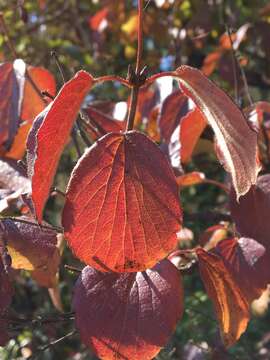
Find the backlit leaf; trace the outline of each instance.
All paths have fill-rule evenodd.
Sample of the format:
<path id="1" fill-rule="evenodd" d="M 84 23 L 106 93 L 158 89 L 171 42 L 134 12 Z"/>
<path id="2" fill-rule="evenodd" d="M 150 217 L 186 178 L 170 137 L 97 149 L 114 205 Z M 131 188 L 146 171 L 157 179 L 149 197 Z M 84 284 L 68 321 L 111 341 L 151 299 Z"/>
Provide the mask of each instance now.
<path id="1" fill-rule="evenodd" d="M 74 122 L 83 100 L 93 83 L 93 79 L 91 75 L 84 71 L 80 71 L 69 81 L 64 85 L 55 99 L 52 103 L 48 113 L 37 130 L 34 125 L 29 134 L 27 144 L 28 154 L 27 152 L 28 175 L 32 183 L 32 200 L 36 218 L 41 222 L 43 210 L 51 188 L 58 163 L 64 147 L 68 139 Z"/>
<path id="2" fill-rule="evenodd" d="M 266 253 L 266 248 L 253 239 L 249 238 L 241 238 L 239 239 L 233 238 L 231 239 L 226 239 L 219 242 L 214 250 L 214 252 L 223 258 L 225 264 L 230 270 L 234 278 L 246 299 L 250 302 L 259 297 L 266 288 L 268 283 L 270 283 L 269 253 Z"/>
<path id="3" fill-rule="evenodd" d="M 88 266 L 83 271 L 75 286 L 75 291 L 73 300 L 76 322 L 83 342 L 93 350 L 100 359 L 147 360 L 153 358 L 166 343 L 176 326 L 177 321 L 181 318 L 183 310 L 183 291 L 179 272 L 168 260 L 164 260 L 153 268 L 144 272 L 124 274 L 108 273 L 100 272 Z"/>
<path id="4" fill-rule="evenodd" d="M 226 94 L 198 70 L 187 66 L 182 66 L 176 70 L 176 76 L 179 80 L 181 87 L 185 94 L 191 98 L 201 111 L 212 128 L 215 134 L 220 148 L 223 153 L 227 168 L 229 169 L 238 198 L 249 190 L 250 186 L 256 182 L 257 174 L 259 170 L 256 161 L 256 152 L 257 136 L 255 132 L 251 130 L 245 118 L 240 110 Z"/>
<path id="5" fill-rule="evenodd" d="M 183 175 L 181 175 L 176 179 L 179 186 L 182 187 L 192 186 L 194 185 L 201 184 L 205 179 L 205 175 L 203 174 L 205 173 L 193 171 L 195 172 L 188 173 Z"/>
<path id="6" fill-rule="evenodd" d="M 100 270 L 127 271 L 141 271 L 152 266 L 167 255 L 175 246 L 177 241 L 176 234 L 180 229 L 181 221 L 181 211 L 179 203 L 177 184 L 172 171 L 165 157 L 156 144 L 144 135 L 135 131 L 131 131 L 124 134 L 111 133 L 103 137 L 87 150 L 74 169 L 68 186 L 62 222 L 65 230 L 65 236 L 74 254 L 82 261 Z"/>
<path id="7" fill-rule="evenodd" d="M 159 119 L 159 125 L 161 137 L 168 143 L 170 142 L 170 139 L 175 129 L 178 125 L 181 118 L 187 114 L 188 110 L 187 102 L 187 98 L 181 90 L 175 91 L 166 98 L 163 103 Z"/>
<path id="8" fill-rule="evenodd" d="M 187 113 L 180 121 L 180 158 L 182 163 L 187 163 L 190 159 L 194 149 L 201 135 L 207 124 L 207 123 L 201 111 L 196 107 Z"/>
<path id="9" fill-rule="evenodd" d="M 225 345 L 230 346 L 235 343 L 246 329 L 249 319 L 249 306 L 238 285 L 235 281 L 230 272 L 226 267 L 221 257 L 215 254 L 207 252 L 200 248 L 196 250 L 198 258 L 200 272 L 204 285 L 209 296 L 213 303 L 220 328 L 222 337 Z"/>

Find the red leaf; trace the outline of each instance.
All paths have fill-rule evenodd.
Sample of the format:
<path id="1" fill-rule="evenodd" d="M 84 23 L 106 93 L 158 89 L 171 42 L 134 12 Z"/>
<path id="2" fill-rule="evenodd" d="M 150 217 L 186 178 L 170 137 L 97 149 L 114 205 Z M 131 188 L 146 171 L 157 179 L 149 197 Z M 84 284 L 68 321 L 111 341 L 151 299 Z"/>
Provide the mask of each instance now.
<path id="1" fill-rule="evenodd" d="M 236 196 L 234 192 L 231 192 L 230 203 L 231 214 L 237 229 L 241 236 L 252 238 L 261 243 L 269 250 L 270 228 L 270 223 L 269 219 L 270 209 L 270 174 L 259 176 L 256 186 L 253 186 L 246 195 L 240 198 L 239 202 L 236 201 Z"/>
<path id="2" fill-rule="evenodd" d="M 27 155 L 28 175 L 32 182 L 32 200 L 36 218 L 41 222 L 43 210 L 51 188 L 59 160 L 64 147 L 69 137 L 73 124 L 82 102 L 87 93 L 90 89 L 93 83 L 93 79 L 91 75 L 84 71 L 80 71 L 69 81 L 64 85 L 55 99 L 52 103 L 50 109 L 39 127 L 34 125 L 29 134 L 27 144 L 28 151 Z"/>
<path id="3" fill-rule="evenodd" d="M 106 273 L 100 272 L 88 266 L 83 271 L 75 286 L 73 305 L 75 310 L 76 324 L 80 332 L 82 341 L 94 351 L 100 359 L 122 359 L 143 360 L 152 359 L 166 343 L 176 326 L 177 321 L 181 318 L 183 310 L 183 291 L 179 272 L 168 260 L 164 260 L 153 268 L 141 273 L 124 274 Z"/>
<path id="4" fill-rule="evenodd" d="M 92 15 L 88 20 L 88 23 L 90 28 L 95 31 L 101 31 L 101 26 L 102 22 L 106 21 L 107 15 L 108 17 L 109 8 L 105 7 L 104 8 L 97 12 L 96 13 L 93 17 Z"/>
<path id="5" fill-rule="evenodd" d="M 198 258 L 200 273 L 207 292 L 214 305 L 217 318 L 219 322 L 222 337 L 225 345 L 230 346 L 235 343 L 246 329 L 249 319 L 249 306 L 238 285 L 225 265 L 222 258 L 212 253 L 208 253 L 199 247 L 196 251 Z"/>
<path id="6" fill-rule="evenodd" d="M 87 113 L 91 121 L 91 124 L 95 126 L 99 132 L 103 135 L 110 132 L 120 132 L 124 130 L 126 125 L 126 122 L 119 121 L 113 118 L 109 115 L 103 113 L 92 106 L 89 106 L 86 110 Z M 94 133 L 90 131 L 90 135 L 95 141 L 96 137 Z"/>
<path id="7" fill-rule="evenodd" d="M 187 114 L 188 110 L 187 102 L 187 98 L 182 91 L 178 90 L 168 96 L 163 103 L 159 119 L 159 125 L 161 136 L 168 144 L 175 129 L 179 124 L 180 119 Z"/>
<path id="8" fill-rule="evenodd" d="M 176 232 L 180 230 L 181 216 L 177 185 L 172 171 L 165 157 L 154 142 L 139 132 L 132 131 L 124 134 L 111 133 L 103 137 L 84 154 L 74 169 L 68 187 L 63 215 L 63 224 L 65 231 L 65 236 L 73 252 L 79 259 L 100 270 L 111 270 L 120 272 L 141 271 L 152 266 L 167 255 L 176 245 Z"/>
<path id="9" fill-rule="evenodd" d="M 250 186 L 256 182 L 257 174 L 259 170 L 256 161 L 256 152 L 257 136 L 255 132 L 251 130 L 245 118 L 240 110 L 226 94 L 198 70 L 187 66 L 183 66 L 176 70 L 176 75 L 185 94 L 191 98 L 202 112 L 208 122 L 212 127 L 216 136 L 220 148 L 223 153 L 227 168 L 229 169 L 238 198 L 249 190 Z"/>
<path id="10" fill-rule="evenodd" d="M 21 59 L 16 62 L 12 63 L 5 63 L 0 65 L 0 106 L 1 110 L 0 115 L 0 146 L 2 146 L 7 150 L 9 149 L 16 134 L 19 124 L 19 118 L 21 106 L 23 86 L 24 86 L 24 78 L 23 69 L 21 72 L 17 65 L 25 65 Z M 21 61 L 22 63 L 18 62 Z"/>
<path id="11" fill-rule="evenodd" d="M 205 178 L 205 177 L 204 173 L 195 171 L 180 176 L 176 178 L 178 185 L 181 187 L 185 187 L 200 184 L 204 182 Z"/>
<path id="12" fill-rule="evenodd" d="M 189 162 L 194 149 L 201 135 L 207 124 L 207 123 L 201 111 L 195 106 L 195 109 L 189 112 L 181 119 L 180 124 L 180 137 L 179 135 L 180 143 L 180 158 L 182 163 L 186 163 Z"/>
<path id="13" fill-rule="evenodd" d="M 250 238 L 243 238 L 237 239 L 233 238 L 220 241 L 214 250 L 215 253 L 222 257 L 227 268 L 230 269 L 232 275 L 248 302 L 250 302 L 257 298 L 259 298 L 270 282 L 269 257 L 264 246 L 260 244 L 256 241 Z"/>

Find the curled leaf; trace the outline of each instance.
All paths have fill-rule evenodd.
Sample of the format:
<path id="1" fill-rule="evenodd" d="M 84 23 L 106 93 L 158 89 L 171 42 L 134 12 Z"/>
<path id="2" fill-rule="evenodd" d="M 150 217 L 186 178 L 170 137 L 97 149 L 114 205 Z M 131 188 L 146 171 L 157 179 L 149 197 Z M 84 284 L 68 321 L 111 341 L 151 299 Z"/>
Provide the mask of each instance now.
<path id="1" fill-rule="evenodd" d="M 198 70 L 194 68 L 186 66 L 182 66 L 176 70 L 175 74 L 179 81 L 182 91 L 192 99 L 213 129 L 226 164 L 226 168 L 230 171 L 233 184 L 236 190 L 237 198 L 247 193 L 251 185 L 256 183 L 256 180 L 259 169 L 256 160 L 256 155 L 257 135 L 249 126 L 244 116 L 240 110 L 226 94 Z"/>
<path id="2" fill-rule="evenodd" d="M 81 335 L 82 341 L 94 351 L 100 359 L 115 359 L 150 360 L 158 353 L 161 347 L 165 345 L 176 326 L 177 321 L 181 318 L 183 311 L 183 291 L 179 272 L 168 260 L 164 260 L 151 269 L 148 269 L 144 272 L 124 274 L 108 273 L 100 272 L 88 266 L 84 268 L 75 286 L 75 291 L 73 301 L 76 323 Z"/>
<path id="3" fill-rule="evenodd" d="M 165 157 L 156 144 L 144 135 L 135 131 L 131 131 L 124 134 L 111 133 L 103 137 L 87 150 L 74 169 L 68 186 L 62 221 L 66 238 L 73 252 L 79 259 L 100 270 L 127 272 L 141 271 L 152 266 L 174 249 L 177 241 L 176 233 L 180 230 L 181 222 L 181 211 L 179 203 L 177 184 L 173 173 Z"/>

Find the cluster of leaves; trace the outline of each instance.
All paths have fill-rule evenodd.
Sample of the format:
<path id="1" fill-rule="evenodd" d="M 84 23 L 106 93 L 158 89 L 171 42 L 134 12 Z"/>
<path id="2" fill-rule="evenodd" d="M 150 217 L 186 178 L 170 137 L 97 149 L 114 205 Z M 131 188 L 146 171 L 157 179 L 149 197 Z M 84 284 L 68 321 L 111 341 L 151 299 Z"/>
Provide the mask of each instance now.
<path id="1" fill-rule="evenodd" d="M 87 265 L 82 271 L 75 286 L 73 298 L 76 325 L 80 332 L 82 341 L 101 358 L 152 359 L 167 342 L 183 312 L 183 298 L 182 273 L 197 264 L 207 293 L 213 302 L 224 345 L 228 347 L 234 344 L 245 330 L 250 317 L 249 310 L 251 302 L 262 294 L 269 282 L 269 254 L 267 217 L 269 212 L 269 174 L 258 176 L 259 171 L 267 172 L 269 164 L 268 127 L 269 104 L 265 102 L 254 103 L 242 112 L 224 92 L 197 69 L 183 65 L 175 71 L 148 77 L 140 89 L 135 118 L 135 130 L 127 131 L 127 108 L 133 105 L 130 98 L 124 103 L 111 104 L 90 102 L 89 91 L 106 79 L 95 78 L 86 71 L 80 71 L 63 85 L 55 98 L 55 78 L 42 68 L 26 66 L 22 59 L 0 65 L 0 94 L 10 94 L 2 97 L 0 125 L 1 167 L 1 212 L 15 212 L 21 216 L 14 218 L 6 216 L 0 220 L 1 237 L 0 288 L 3 300 L 0 304 L 1 324 L 0 340 L 3 345 L 7 340 L 11 318 L 8 313 L 13 292 L 10 280 L 14 270 L 27 269 L 40 285 L 56 289 L 53 297 L 57 297 L 57 283 L 60 253 L 56 230 L 61 230 L 75 257 Z M 228 192 L 231 220 L 236 224 L 236 230 L 220 225 L 207 231 L 200 243 L 186 250 L 181 249 L 182 215 L 178 192 L 189 186 L 211 182 Z M 82 140 L 88 147 L 78 161 L 71 174 L 65 194 L 65 202 L 62 214 L 62 229 L 57 229 L 43 221 L 44 208 L 50 196 L 61 155 L 72 138 L 80 155 Z M 189 163 L 202 138 L 208 131 L 218 159 L 230 176 L 225 185 L 214 181 L 200 172 L 186 172 Z M 89 28 L 99 36 L 98 45 L 102 46 L 113 12 L 126 13 L 108 1 L 99 13 L 89 19 Z M 237 35 L 221 39 L 221 44 L 214 54 L 214 62 L 206 58 L 203 70 L 210 74 L 239 39 Z M 132 39 L 138 20 L 135 12 L 120 29 Z M 151 9 L 145 31 L 151 33 Z M 222 237 L 213 241 L 213 234 L 222 229 Z M 175 90 L 173 80 L 167 81 L 166 75 L 175 79 L 180 88 Z M 127 80 L 117 78 L 124 86 L 134 86 Z M 16 163 L 27 149 L 25 162 Z M 169 6 L 169 2 L 157 3 L 161 8 Z M 125 109 L 119 117 L 119 106 Z M 61 311 L 61 303 L 58 298 L 57 305 Z"/>

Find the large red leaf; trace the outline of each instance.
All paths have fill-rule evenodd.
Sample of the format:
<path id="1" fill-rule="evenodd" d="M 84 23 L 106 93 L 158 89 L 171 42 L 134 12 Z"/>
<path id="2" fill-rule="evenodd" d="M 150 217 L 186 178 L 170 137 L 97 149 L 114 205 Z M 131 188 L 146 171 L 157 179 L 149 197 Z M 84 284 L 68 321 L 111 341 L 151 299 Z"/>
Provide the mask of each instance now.
<path id="1" fill-rule="evenodd" d="M 233 277 L 238 284 L 247 301 L 250 302 L 259 297 L 260 297 L 270 281 L 269 252 L 267 253 L 265 247 L 254 240 L 250 238 L 241 238 L 239 239 L 234 238 L 230 239 L 226 239 L 219 242 L 214 250 L 215 253 L 222 257 L 227 268 L 229 268 Z"/>
<path id="2" fill-rule="evenodd" d="M 83 270 L 79 279 L 76 283 L 73 304 L 75 310 L 76 324 L 80 332 L 82 340 L 85 344 L 92 348 L 100 359 L 150 360 L 155 356 L 168 340 L 183 312 L 183 291 L 179 272 L 168 260 L 164 260 L 153 268 L 140 273 L 121 274 L 100 272 L 88 266 Z"/>
<path id="3" fill-rule="evenodd" d="M 233 184 L 236 190 L 237 198 L 246 193 L 252 184 L 255 184 L 258 171 L 258 166 L 256 162 L 256 152 L 257 136 L 255 131 L 251 130 L 245 118 L 240 110 L 226 94 L 198 70 L 187 66 L 182 66 L 176 70 L 176 76 L 179 80 L 181 87 L 185 94 L 191 98 L 203 114 L 215 133 L 217 141 L 225 159 L 226 167 L 231 173 Z"/>
<path id="4" fill-rule="evenodd" d="M 24 86 L 24 76 L 25 64 L 20 60 L 14 63 L 5 63 L 0 65 L 0 147 L 4 147 L 5 150 L 8 150 L 12 143 L 13 139 L 16 134 L 19 124 L 19 118 L 21 106 L 23 86 Z M 20 65 L 22 65 L 20 70 Z"/>
<path id="5" fill-rule="evenodd" d="M 32 182 L 32 200 L 36 218 L 41 222 L 43 210 L 51 188 L 59 160 L 64 147 L 68 139 L 74 122 L 83 100 L 93 83 L 93 79 L 91 75 L 84 71 L 80 71 L 69 81 L 64 85 L 55 99 L 41 124 L 37 127 L 33 126 L 29 134 L 27 144 L 28 151 L 27 156 L 28 170 L 28 174 Z"/>
<path id="6" fill-rule="evenodd" d="M 166 158 L 154 142 L 139 132 L 132 131 L 124 134 L 111 133 L 103 137 L 92 146 L 83 156 L 74 169 L 67 189 L 66 202 L 63 213 L 63 224 L 66 238 L 75 255 L 81 260 L 92 266 L 101 270 L 126 271 L 141 271 L 152 266 L 167 255 L 176 246 L 176 233 L 180 230 L 181 214 L 176 180 Z"/>
<path id="7" fill-rule="evenodd" d="M 232 191 L 230 199 L 230 204 L 231 214 L 237 229 L 241 236 L 250 237 L 263 244 L 268 250 L 270 247 L 270 223 L 269 219 L 270 209 L 270 174 L 259 176 L 256 186 L 253 186 L 246 195 L 240 198 L 239 203 L 236 199 L 236 194 Z"/>
<path id="8" fill-rule="evenodd" d="M 217 318 L 219 322 L 222 337 L 225 345 L 230 346 L 235 343 L 246 329 L 249 319 L 249 306 L 238 285 L 225 265 L 221 257 L 215 254 L 207 252 L 200 248 L 196 251 L 198 258 L 200 273 L 207 292 L 214 305 Z"/>

